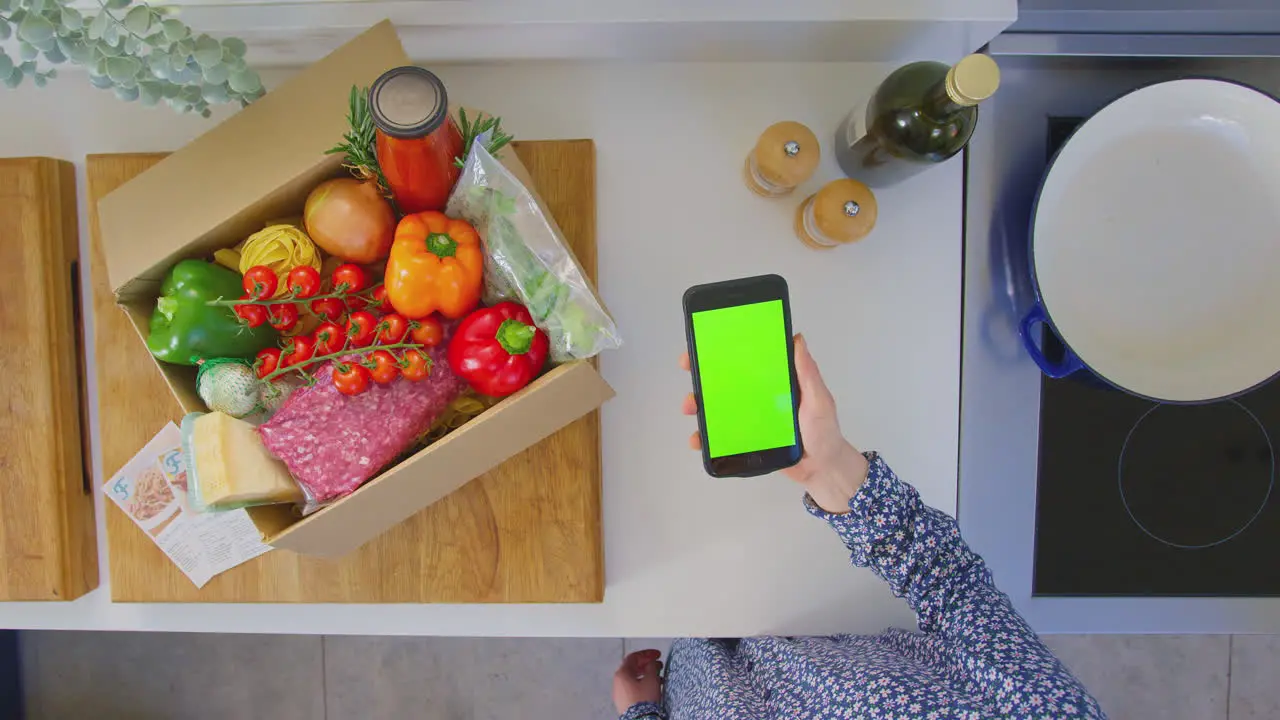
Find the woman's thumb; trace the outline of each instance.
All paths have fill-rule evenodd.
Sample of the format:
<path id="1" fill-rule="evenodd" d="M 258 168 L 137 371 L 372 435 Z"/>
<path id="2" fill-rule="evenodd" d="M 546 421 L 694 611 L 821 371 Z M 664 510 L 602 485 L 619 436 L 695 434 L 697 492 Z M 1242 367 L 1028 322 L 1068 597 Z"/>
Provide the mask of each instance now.
<path id="1" fill-rule="evenodd" d="M 829 397 L 830 393 L 823 380 L 816 362 L 810 353 L 807 342 L 802 334 L 797 334 L 794 340 L 796 372 L 802 394 L 808 394 L 812 397 Z"/>

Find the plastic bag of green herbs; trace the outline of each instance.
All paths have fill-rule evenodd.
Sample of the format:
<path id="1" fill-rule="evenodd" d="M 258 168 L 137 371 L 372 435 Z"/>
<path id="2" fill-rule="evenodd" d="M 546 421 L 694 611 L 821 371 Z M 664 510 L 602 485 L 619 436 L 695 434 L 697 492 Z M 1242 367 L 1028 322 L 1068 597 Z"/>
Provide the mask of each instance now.
<path id="1" fill-rule="evenodd" d="M 550 222 L 529 190 L 486 149 L 487 141 L 482 138 L 472 146 L 445 210 L 449 216 L 463 218 L 477 228 L 485 247 L 485 286 L 483 298 L 486 305 L 509 299 L 527 306 L 536 324 L 547 333 L 551 342 L 551 362 L 558 364 L 571 360 L 588 358 L 622 344 L 616 325 L 590 286 L 556 225 Z"/>

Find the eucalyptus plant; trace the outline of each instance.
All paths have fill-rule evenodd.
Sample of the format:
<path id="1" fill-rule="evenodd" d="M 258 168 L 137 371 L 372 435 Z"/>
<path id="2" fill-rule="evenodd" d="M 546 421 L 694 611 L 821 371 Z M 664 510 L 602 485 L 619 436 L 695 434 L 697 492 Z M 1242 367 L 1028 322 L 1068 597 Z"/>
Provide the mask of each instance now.
<path id="1" fill-rule="evenodd" d="M 259 75 L 245 63 L 246 44 L 238 38 L 217 39 L 196 32 L 173 16 L 173 8 L 165 6 L 152 7 L 139 0 L 99 0 L 97 13 L 82 13 L 68 0 L 0 0 L 0 40 L 19 54 L 15 59 L 0 45 L 0 82 L 13 89 L 29 78 L 39 88 L 58 76 L 54 66 L 68 62 L 87 68 L 89 82 L 98 89 L 111 89 L 119 99 L 153 106 L 162 101 L 178 112 L 197 112 L 208 118 L 211 104 L 237 102 L 244 106 L 264 93 Z"/>

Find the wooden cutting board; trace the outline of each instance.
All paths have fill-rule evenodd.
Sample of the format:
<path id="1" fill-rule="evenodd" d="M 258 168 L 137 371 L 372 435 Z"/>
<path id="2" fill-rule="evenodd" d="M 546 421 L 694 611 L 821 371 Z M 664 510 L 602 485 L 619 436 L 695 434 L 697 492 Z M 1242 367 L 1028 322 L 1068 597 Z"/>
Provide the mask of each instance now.
<path id="1" fill-rule="evenodd" d="M 112 600 L 131 602 L 451 602 L 600 602 L 603 598 L 603 553 L 600 520 L 601 482 L 598 410 L 584 417 L 343 558 L 331 561 L 275 550 L 213 579 L 202 589 L 197 589 L 120 509 L 108 502 L 107 524 Z M 162 159 L 164 154 L 88 156 L 87 167 L 91 221 L 98 394 L 104 473 L 109 478 L 167 422 L 180 420 L 180 411 L 125 316 L 113 303 L 99 237 L 97 200 Z M 596 275 L 594 145 L 590 140 L 517 142 L 514 147 L 591 279 Z"/>
<path id="2" fill-rule="evenodd" d="M 5 379 L 0 395 L 5 410 L 0 416 L 0 600 L 71 600 L 98 586 L 93 500 L 83 458 L 79 308 L 78 232 L 74 167 L 68 162 L 45 158 L 0 159 L 0 338 L 0 372 Z"/>

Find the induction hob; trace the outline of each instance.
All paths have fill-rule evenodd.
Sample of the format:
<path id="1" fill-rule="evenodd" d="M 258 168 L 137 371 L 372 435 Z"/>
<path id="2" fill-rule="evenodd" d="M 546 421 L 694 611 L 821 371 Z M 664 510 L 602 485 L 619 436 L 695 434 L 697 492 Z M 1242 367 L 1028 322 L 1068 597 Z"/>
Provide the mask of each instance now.
<path id="1" fill-rule="evenodd" d="M 1273 560 L 1280 547 L 1280 492 L 1276 492 L 1276 442 L 1280 442 L 1280 382 L 1273 382 L 1233 399 L 1202 405 L 1166 405 L 1134 397 L 1083 374 L 1060 380 L 1045 378 L 1041 382 L 1040 432 L 1033 587 L 1034 595 L 1113 596 L 1280 596 L 1280 564 Z M 1048 118 L 1046 144 L 1051 156 L 1080 122 L 1081 118 Z M 1060 354 L 1062 346 L 1046 332 L 1046 352 Z"/>

